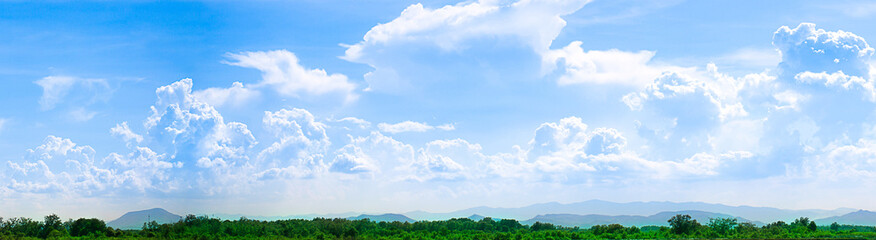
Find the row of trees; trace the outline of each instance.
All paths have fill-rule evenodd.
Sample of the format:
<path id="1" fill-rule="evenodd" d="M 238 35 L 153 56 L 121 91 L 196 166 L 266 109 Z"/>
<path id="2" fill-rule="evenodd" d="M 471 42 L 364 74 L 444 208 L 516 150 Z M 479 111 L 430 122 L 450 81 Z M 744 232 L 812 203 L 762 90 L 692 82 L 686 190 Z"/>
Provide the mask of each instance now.
<path id="1" fill-rule="evenodd" d="M 6 237 L 27 238 L 25 237 L 40 238 L 81 237 L 111 236 L 122 235 L 120 230 L 107 227 L 104 221 L 96 218 L 82 218 L 74 220 L 61 221 L 61 218 L 54 214 L 45 217 L 43 222 L 21 217 L 5 220 L 0 216 L 0 238 Z"/>
<path id="2" fill-rule="evenodd" d="M 539 222 L 527 226 L 515 220 L 485 218 L 478 221 L 462 218 L 438 221 L 398 222 L 375 222 L 367 219 L 357 220 L 316 218 L 311 220 L 292 219 L 288 220 L 262 221 L 243 218 L 236 220 L 222 220 L 205 216 L 188 215 L 178 222 L 165 224 L 154 222 L 147 223 L 139 230 L 120 230 L 107 227 L 103 220 L 82 218 L 62 222 L 57 215 L 49 215 L 41 222 L 26 218 L 0 219 L 0 239 L 15 238 L 23 239 L 32 238 L 52 239 L 109 237 L 114 238 L 195 239 L 407 239 L 627 239 L 702 238 L 734 238 L 739 239 L 764 238 L 822 238 L 853 237 L 876 238 L 876 228 L 872 227 L 833 224 L 821 228 L 807 218 L 799 218 L 789 224 L 781 221 L 758 227 L 748 222 L 740 222 L 732 218 L 713 218 L 706 224 L 701 224 L 687 215 L 676 215 L 667 221 L 669 226 L 626 227 L 619 224 L 596 225 L 589 228 L 565 227 Z"/>

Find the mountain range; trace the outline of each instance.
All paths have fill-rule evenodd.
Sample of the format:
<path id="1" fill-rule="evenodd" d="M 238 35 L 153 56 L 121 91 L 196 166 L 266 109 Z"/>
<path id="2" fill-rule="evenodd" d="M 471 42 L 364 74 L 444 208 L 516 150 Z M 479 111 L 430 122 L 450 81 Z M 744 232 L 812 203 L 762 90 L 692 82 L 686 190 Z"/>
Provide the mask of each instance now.
<path id="1" fill-rule="evenodd" d="M 416 211 L 399 214 L 365 214 L 361 213 L 319 214 L 280 216 L 273 217 L 220 214 L 200 214 L 223 219 L 237 219 L 243 217 L 260 220 L 330 218 L 344 218 L 354 220 L 367 218 L 376 221 L 391 221 L 412 222 L 422 220 L 444 220 L 452 218 L 467 218 L 477 221 L 486 217 L 497 219 L 516 219 L 525 224 L 531 224 L 537 221 L 567 226 L 589 227 L 593 225 L 617 223 L 627 226 L 637 226 L 652 225 L 665 226 L 668 219 L 677 214 L 688 214 L 701 223 L 708 223 L 709 218 L 735 218 L 741 222 L 751 222 L 757 225 L 778 221 L 790 222 L 799 217 L 807 217 L 814 220 L 818 225 L 828 225 L 832 223 L 876 226 L 876 212 L 846 208 L 827 210 L 816 209 L 792 210 L 767 207 L 735 206 L 697 202 L 636 202 L 620 203 L 598 200 L 590 200 L 582 202 L 564 204 L 556 202 L 537 204 L 516 208 L 475 207 L 446 213 L 433 213 L 422 211 Z M 108 226 L 123 229 L 140 229 L 143 223 L 152 220 L 162 223 L 176 222 L 183 217 L 158 208 L 127 213 L 118 219 L 108 222 Z"/>
<path id="2" fill-rule="evenodd" d="M 678 211 L 676 212 L 663 212 L 648 216 L 622 215 L 614 216 L 591 214 L 587 215 L 565 214 L 553 214 L 539 215 L 531 219 L 521 222 L 524 224 L 530 225 L 536 222 L 550 223 L 570 227 L 574 226 L 587 228 L 595 225 L 620 224 L 626 226 L 645 226 L 650 225 L 659 226 L 663 226 L 668 224 L 667 220 L 674 216 L 679 214 L 690 215 L 692 219 L 696 220 L 702 224 L 707 224 L 710 218 L 736 218 L 738 222 L 751 222 L 757 225 L 763 225 L 763 223 L 733 216 L 725 214 L 699 211 Z"/>
<path id="3" fill-rule="evenodd" d="M 372 215 L 362 214 L 362 215 L 346 218 L 352 220 L 370 219 L 371 221 L 380 222 L 392 222 L 396 221 L 401 222 L 415 222 L 416 220 L 410 218 L 404 215 L 400 214 L 392 214 Z"/>
<path id="4" fill-rule="evenodd" d="M 767 207 L 737 206 L 697 202 L 636 202 L 620 203 L 598 200 L 590 200 L 581 202 L 564 204 L 555 202 L 537 204 L 516 208 L 477 207 L 446 213 L 432 213 L 421 211 L 408 212 L 403 214 L 417 220 L 435 220 L 466 217 L 475 214 L 496 218 L 511 219 L 532 219 L 538 215 L 553 214 L 564 214 L 587 215 L 594 214 L 612 216 L 628 215 L 639 216 L 650 216 L 663 212 L 696 211 L 719 213 L 760 222 L 788 221 L 801 217 L 807 217 L 814 219 L 837 216 L 851 212 L 855 209 L 841 208 L 830 210 L 811 209 L 805 210 L 791 210 Z"/>

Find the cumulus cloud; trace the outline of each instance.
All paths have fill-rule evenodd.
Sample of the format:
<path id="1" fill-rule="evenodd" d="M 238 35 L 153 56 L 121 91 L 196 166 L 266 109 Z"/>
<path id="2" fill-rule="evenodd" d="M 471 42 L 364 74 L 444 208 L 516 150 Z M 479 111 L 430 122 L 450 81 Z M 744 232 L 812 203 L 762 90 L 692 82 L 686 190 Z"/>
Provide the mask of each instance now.
<path id="1" fill-rule="evenodd" d="M 168 156 L 164 154 L 158 154 L 148 147 L 132 147 L 130 154 L 123 155 L 116 153 L 111 153 L 103 160 L 109 164 L 116 175 L 115 184 L 122 189 L 130 189 L 140 193 L 149 191 L 169 193 L 179 191 L 187 186 L 187 180 L 178 176 L 172 177 L 173 172 L 171 172 L 174 168 L 179 169 L 183 167 L 183 162 L 172 162 L 168 161 Z"/>
<path id="2" fill-rule="evenodd" d="M 290 177 L 311 177 L 326 171 L 327 166 L 325 161 L 328 149 L 331 143 L 326 133 L 327 126 L 323 123 L 316 121 L 311 113 L 303 109 L 294 108 L 290 110 L 284 109 L 274 112 L 265 112 L 263 119 L 263 124 L 274 133 L 276 140 L 268 147 L 260 152 L 258 158 L 262 165 L 268 169 L 259 174 L 263 178 L 274 178 L 283 176 Z"/>
<path id="3" fill-rule="evenodd" d="M 193 95 L 200 100 L 215 107 L 230 106 L 235 107 L 239 107 L 247 103 L 260 95 L 258 91 L 247 88 L 240 82 L 234 82 L 230 88 L 209 88 L 193 92 Z"/>
<path id="4" fill-rule="evenodd" d="M 782 52 L 782 62 L 779 64 L 781 75 L 791 78 L 803 71 L 816 72 L 826 72 L 830 73 L 841 71 L 851 76 L 867 77 L 869 70 L 868 60 L 874 51 L 863 38 L 849 32 L 841 31 L 827 31 L 823 29 L 817 29 L 813 23 L 801 23 L 795 28 L 784 26 L 780 27 L 773 35 L 773 44 Z"/>
<path id="5" fill-rule="evenodd" d="M 330 167 L 331 171 L 345 173 L 373 173 L 392 181 L 399 181 L 400 172 L 405 171 L 413 162 L 415 155 L 415 151 L 414 147 L 384 135 L 376 131 L 372 131 L 369 135 L 352 138 L 350 142 L 337 151 L 336 156 Z"/>
<path id="6" fill-rule="evenodd" d="M 151 108 L 152 114 L 144 121 L 144 142 L 148 139 L 148 146 L 157 153 L 166 154 L 166 160 L 180 166 L 179 172 L 186 174 L 176 192 L 187 192 L 202 194 L 216 194 L 236 190 L 233 186 L 245 183 L 247 176 L 245 171 L 239 170 L 247 165 L 250 156 L 249 152 L 257 143 L 252 133 L 245 124 L 237 122 L 225 122 L 224 118 L 210 105 L 200 100 L 192 94 L 192 79 L 184 79 L 156 89 L 157 101 Z"/>
<path id="7" fill-rule="evenodd" d="M 607 84 L 618 84 L 636 86 L 643 86 L 667 70 L 683 71 L 684 69 L 667 65 L 662 65 L 650 63 L 655 53 L 651 51 L 626 52 L 615 49 L 604 51 L 589 50 L 585 51 L 581 46 L 583 42 L 575 41 L 563 48 L 549 51 L 543 56 L 544 72 L 550 72 L 554 70 L 558 62 L 562 61 L 564 72 L 558 79 L 558 84 L 563 85 L 586 83 Z"/>
<path id="8" fill-rule="evenodd" d="M 406 132 L 424 132 L 435 129 L 443 130 L 447 131 L 454 130 L 455 126 L 451 124 L 446 124 L 437 126 L 433 126 L 426 123 L 417 122 L 409 121 L 404 121 L 396 124 L 380 123 L 378 124 L 378 128 L 383 132 L 394 134 Z"/>
<path id="9" fill-rule="evenodd" d="M 796 172 L 790 173 L 798 177 L 803 177 L 827 180 L 832 182 L 852 179 L 856 180 L 861 179 L 873 179 L 876 175 L 876 142 L 871 139 L 862 139 L 854 143 L 849 144 L 833 143 L 823 149 L 824 153 L 810 158 L 803 162 Z"/>
<path id="10" fill-rule="evenodd" d="M 152 115 L 147 118 L 144 124 L 148 136 L 159 142 L 171 152 L 171 157 L 193 161 L 202 157 L 231 159 L 246 158 L 244 151 L 257 143 L 245 124 L 234 122 L 226 123 L 221 115 L 211 106 L 199 100 L 192 95 L 192 79 L 184 79 L 156 89 L 157 99 L 156 104 L 151 107 Z"/>
<path id="11" fill-rule="evenodd" d="M 19 192 L 62 194 L 71 194 L 76 193 L 84 195 L 91 195 L 106 189 L 111 182 L 112 172 L 97 167 L 94 158 L 95 151 L 89 146 L 81 146 L 74 143 L 71 140 L 49 135 L 40 146 L 27 150 L 27 155 L 23 162 L 7 162 L 11 181 L 5 186 Z"/>
<path id="12" fill-rule="evenodd" d="M 110 130 L 111 134 L 114 136 L 121 137 L 126 143 L 131 144 L 138 144 L 143 141 L 143 137 L 140 135 L 135 133 L 131 130 L 126 122 L 121 122 L 123 123 L 118 124 Z"/>
<path id="13" fill-rule="evenodd" d="M 344 97 L 346 101 L 353 101 L 359 97 L 355 92 L 356 85 L 348 80 L 347 76 L 338 73 L 328 74 L 324 69 L 309 69 L 301 65 L 296 55 L 286 50 L 277 50 L 273 51 L 245 52 L 237 54 L 230 53 L 226 55 L 232 60 L 225 64 L 256 69 L 262 71 L 262 80 L 252 87 L 269 87 L 282 95 L 302 98 L 302 94 L 313 95 L 321 95 L 329 93 L 337 93 Z M 201 95 L 215 95 L 234 92 L 235 97 L 244 97 L 240 94 L 252 95 L 252 93 L 245 90 L 241 84 L 236 84 L 229 89 L 223 90 L 211 90 Z"/>
<path id="14" fill-rule="evenodd" d="M 369 85 L 368 90 L 387 91 L 391 92 L 405 89 L 411 83 L 406 80 L 404 62 L 418 58 L 412 49 L 436 49 L 440 52 L 456 52 L 467 51 L 493 44 L 480 44 L 498 39 L 503 43 L 511 42 L 515 46 L 521 46 L 538 55 L 547 53 L 552 42 L 567 23 L 561 17 L 577 11 L 589 1 L 583 0 L 564 0 L 560 1 L 473 1 L 450 5 L 435 9 L 429 9 L 420 4 L 409 5 L 395 20 L 375 26 L 366 33 L 361 42 L 348 46 L 343 58 L 352 62 L 365 63 L 376 69 L 364 76 Z"/>
<path id="15" fill-rule="evenodd" d="M 801 83 L 810 84 L 822 84 L 826 87 L 833 88 L 839 88 L 845 90 L 849 90 L 856 89 L 863 92 L 863 98 L 872 102 L 876 100 L 876 89 L 872 80 L 865 79 L 864 77 L 852 76 L 847 75 L 841 71 L 830 73 L 824 72 L 816 73 L 808 71 L 804 71 L 795 75 L 794 79 Z"/>

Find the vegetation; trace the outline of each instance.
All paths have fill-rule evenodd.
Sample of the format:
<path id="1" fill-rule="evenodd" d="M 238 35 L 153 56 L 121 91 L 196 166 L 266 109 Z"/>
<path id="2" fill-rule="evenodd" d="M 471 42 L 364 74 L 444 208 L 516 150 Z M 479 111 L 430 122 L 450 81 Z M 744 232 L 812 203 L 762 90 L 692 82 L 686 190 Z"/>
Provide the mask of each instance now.
<path id="1" fill-rule="evenodd" d="M 598 225 L 587 228 L 572 228 L 537 222 L 530 226 L 522 224 L 515 220 L 485 218 L 479 221 L 461 218 L 440 221 L 396 222 L 374 222 L 367 219 L 357 220 L 317 218 L 310 220 L 298 220 L 259 221 L 243 218 L 231 221 L 199 216 L 189 215 L 179 222 L 167 224 L 148 223 L 138 230 L 120 230 L 107 227 L 103 221 L 98 219 L 81 219 L 63 221 L 54 214 L 45 217 L 43 221 L 37 221 L 27 218 L 0 219 L 0 239 L 91 239 L 95 238 L 112 239 L 509 239 L 653 239 L 690 238 L 768 239 L 807 238 L 876 238 L 876 227 L 833 224 L 829 226 L 818 226 L 807 218 L 799 218 L 789 224 L 779 221 L 760 227 L 748 222 L 739 222 L 735 219 L 727 218 L 710 219 L 708 225 L 702 225 L 688 215 L 677 215 L 668 220 L 669 227 L 663 226 L 625 227 L 618 224 Z"/>

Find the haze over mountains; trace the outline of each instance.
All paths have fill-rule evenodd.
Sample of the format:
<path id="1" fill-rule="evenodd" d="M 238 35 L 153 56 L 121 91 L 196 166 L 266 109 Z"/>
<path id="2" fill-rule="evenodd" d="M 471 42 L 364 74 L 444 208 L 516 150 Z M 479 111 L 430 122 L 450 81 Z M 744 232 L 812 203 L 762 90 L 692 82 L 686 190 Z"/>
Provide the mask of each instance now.
<path id="1" fill-rule="evenodd" d="M 242 217 L 261 220 L 329 218 L 344 218 L 355 220 L 367 218 L 376 221 L 393 221 L 412 222 L 422 220 L 444 220 L 452 218 L 469 218 L 477 221 L 485 217 L 491 217 L 495 219 L 515 219 L 525 224 L 531 224 L 537 221 L 567 226 L 589 227 L 593 225 L 617 223 L 627 226 L 666 225 L 666 220 L 677 214 L 687 214 L 702 223 L 707 223 L 710 218 L 735 218 L 742 222 L 751 222 L 757 225 L 778 221 L 788 222 L 800 217 L 808 217 L 820 225 L 828 225 L 833 222 L 856 225 L 876 225 L 876 212 L 843 208 L 828 210 L 815 209 L 799 210 L 791 210 L 767 207 L 735 206 L 697 202 L 638 202 L 620 203 L 598 200 L 591 200 L 582 202 L 565 204 L 556 202 L 537 204 L 516 208 L 477 207 L 446 213 L 433 213 L 422 211 L 416 211 L 399 214 L 373 214 L 353 213 L 329 214 L 321 215 L 317 214 L 267 217 L 263 216 L 254 216 L 219 214 L 205 214 L 214 217 L 233 220 Z M 140 211 L 130 212 L 115 220 L 109 222 L 108 226 L 125 229 L 138 228 L 149 219 L 163 223 L 179 221 L 182 217 L 159 208 Z"/>

